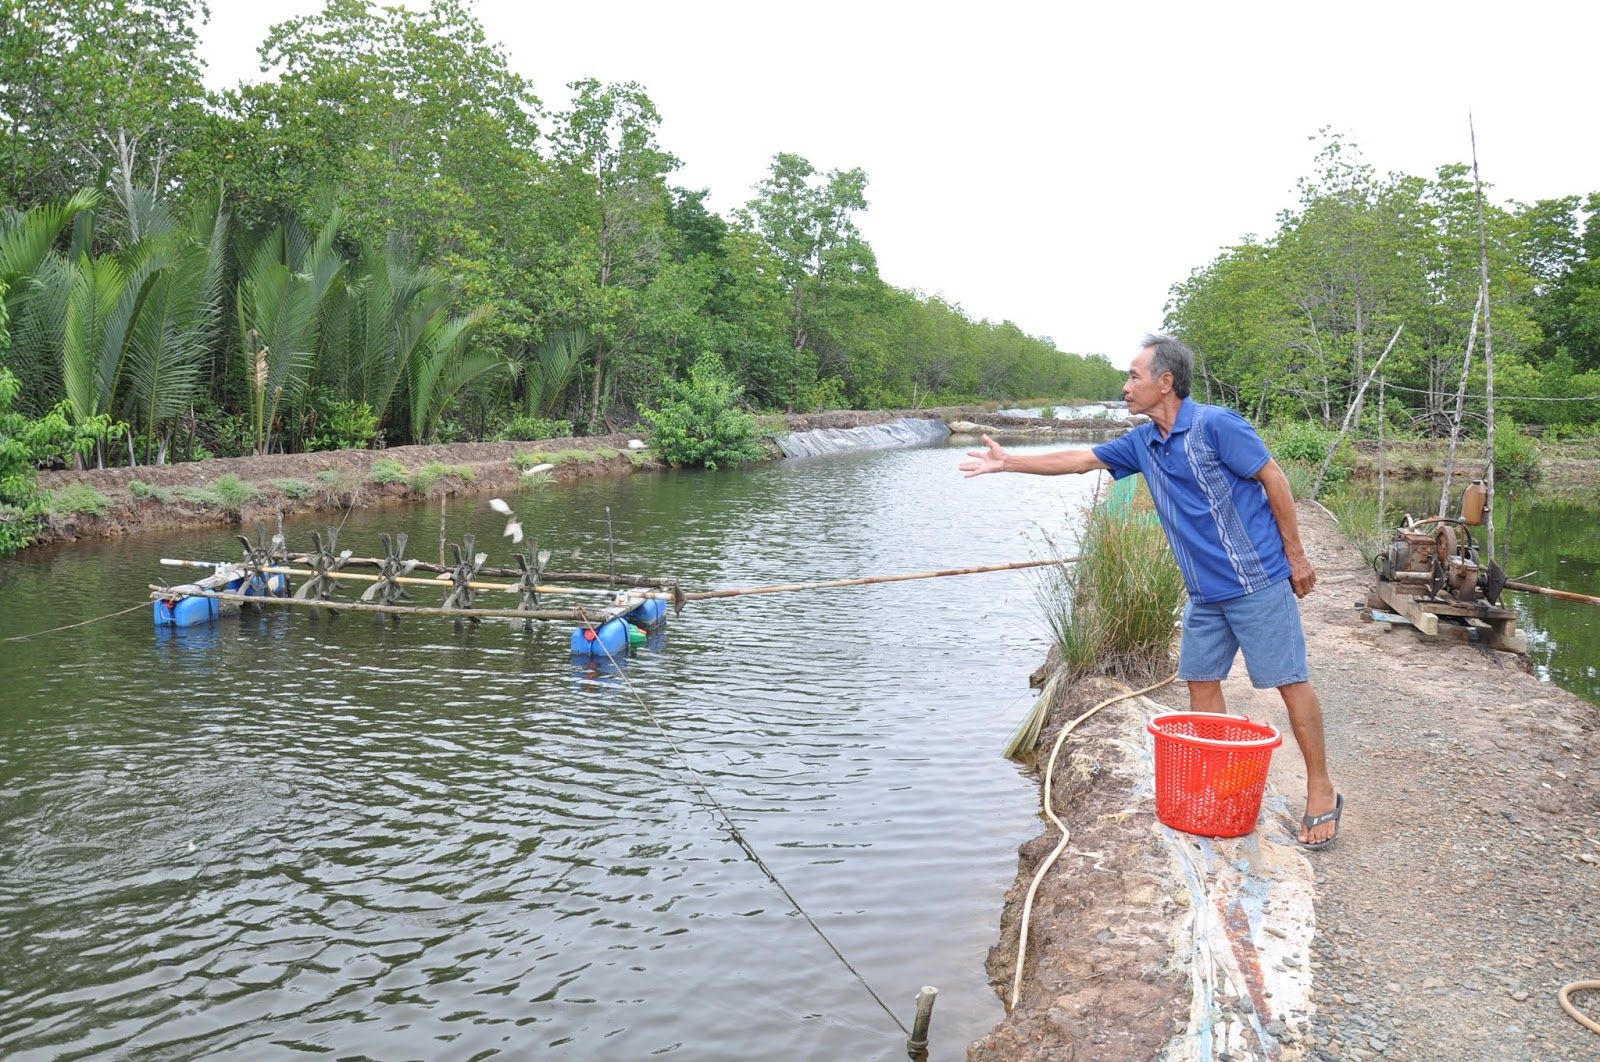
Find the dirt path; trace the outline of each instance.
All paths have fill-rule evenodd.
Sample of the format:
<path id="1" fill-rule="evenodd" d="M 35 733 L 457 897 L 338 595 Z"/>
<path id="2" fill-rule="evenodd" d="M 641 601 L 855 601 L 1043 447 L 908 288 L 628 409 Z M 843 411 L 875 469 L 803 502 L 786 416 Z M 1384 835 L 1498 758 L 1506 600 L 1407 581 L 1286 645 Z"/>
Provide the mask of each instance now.
<path id="1" fill-rule="evenodd" d="M 968 1053 L 972 1059 L 1256 1058 L 1589 1059 L 1600 1057 L 1600 1039 L 1559 1010 L 1555 994 L 1567 981 L 1600 977 L 1600 710 L 1522 670 L 1516 657 L 1424 641 L 1408 629 L 1389 630 L 1358 618 L 1368 575 L 1359 555 L 1322 511 L 1302 505 L 1302 531 L 1322 581 L 1303 605 L 1313 675 L 1323 699 L 1334 776 L 1347 801 L 1340 841 L 1324 852 L 1303 853 L 1290 838 L 1303 798 L 1303 772 L 1292 738 L 1276 756 L 1262 827 L 1239 841 L 1202 841 L 1162 828 L 1152 817 L 1150 762 L 1142 724 L 1153 707 L 1125 701 L 1084 726 L 1056 774 L 1074 840 L 1036 898 L 1021 1007 Z M 989 968 L 1002 998 L 1009 997 L 1021 897 L 1034 866 L 1056 841 L 1053 832 L 1026 845 Z M 1278 696 L 1251 691 L 1241 669 L 1225 686 L 1231 709 L 1289 730 Z M 1082 708 L 1086 691 L 1054 713 L 1053 728 Z M 1169 707 L 1186 708 L 1186 695 L 1170 687 L 1154 696 Z"/>

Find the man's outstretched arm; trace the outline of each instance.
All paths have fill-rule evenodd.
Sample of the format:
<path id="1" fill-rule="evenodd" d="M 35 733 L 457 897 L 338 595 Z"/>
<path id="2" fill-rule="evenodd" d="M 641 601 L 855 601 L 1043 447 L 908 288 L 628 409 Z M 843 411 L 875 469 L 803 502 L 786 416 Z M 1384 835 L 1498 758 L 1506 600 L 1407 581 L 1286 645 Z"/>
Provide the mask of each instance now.
<path id="1" fill-rule="evenodd" d="M 968 451 L 968 457 L 974 459 L 960 463 L 959 468 L 967 477 L 996 472 L 1016 472 L 1043 475 L 1057 475 L 1087 472 L 1110 467 L 1097 458 L 1092 449 L 1053 451 L 1041 454 L 1013 455 L 1008 453 L 988 436 L 983 434 L 982 440 L 987 449 Z"/>

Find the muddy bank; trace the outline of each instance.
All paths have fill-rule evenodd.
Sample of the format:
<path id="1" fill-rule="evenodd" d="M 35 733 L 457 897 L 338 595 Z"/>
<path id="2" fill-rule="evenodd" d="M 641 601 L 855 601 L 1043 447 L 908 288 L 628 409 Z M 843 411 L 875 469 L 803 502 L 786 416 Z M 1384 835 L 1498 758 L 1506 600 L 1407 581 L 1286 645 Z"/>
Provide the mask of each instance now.
<path id="1" fill-rule="evenodd" d="M 641 451 L 628 449 L 628 434 L 535 442 L 465 443 L 217 459 L 170 465 L 40 473 L 39 487 L 52 491 L 80 482 L 102 493 L 109 501 L 100 513 L 80 512 L 53 517 L 37 541 L 43 544 L 142 531 L 223 524 L 243 524 L 301 513 L 398 503 L 463 492 L 504 492 L 525 482 L 525 469 L 545 460 L 554 465 L 548 475 L 564 480 L 664 467 Z M 233 503 L 199 497 L 225 476 L 234 476 L 255 493 Z"/>
<path id="2" fill-rule="evenodd" d="M 1069 739 L 1057 772 L 1057 811 L 1073 832 L 1067 851 L 1045 879 L 1035 900 L 1020 1006 L 971 1049 L 972 1059 L 1312 1058 L 1593 1059 L 1598 1039 L 1563 1013 L 1554 998 L 1563 984 L 1600 973 L 1600 709 L 1528 673 L 1523 657 L 1424 639 L 1408 627 L 1391 628 L 1360 619 L 1368 574 L 1358 553 L 1324 512 L 1301 505 L 1301 531 L 1320 580 L 1302 606 L 1314 683 L 1321 695 L 1332 771 L 1347 804 L 1338 842 L 1323 852 L 1303 852 L 1292 839 L 1303 801 L 1303 766 L 1276 691 L 1254 691 L 1238 666 L 1224 688 L 1231 710 L 1271 722 L 1285 734 L 1256 833 L 1234 841 L 1209 841 L 1174 832 L 1156 822 L 1145 719 L 1156 704 L 1186 710 L 1187 695 L 1175 686 L 1107 709 Z M 1041 819 L 1042 835 L 1024 846 L 988 967 L 998 995 L 1009 999 L 1022 897 L 1038 861 L 1057 839 Z M 1104 695 L 1098 689 L 1075 692 L 1051 713 L 1052 729 Z M 1054 728 L 1037 746 L 1048 756 Z"/>
<path id="3" fill-rule="evenodd" d="M 317 511 L 400 503 L 449 494 L 505 492 L 524 482 L 525 469 L 544 462 L 555 466 L 547 473 L 556 481 L 666 468 L 646 449 L 629 448 L 648 441 L 647 433 L 624 433 L 604 436 L 517 442 L 484 442 L 212 459 L 189 463 L 39 473 L 39 487 L 50 492 L 81 483 L 106 496 L 101 511 L 54 515 L 35 541 L 41 544 L 120 535 L 145 530 L 250 523 Z M 996 430 L 1053 429 L 1062 437 L 1077 423 L 991 415 L 975 407 L 943 407 L 921 410 L 842 411 L 760 418 L 768 435 L 880 425 L 905 417 L 961 422 L 984 416 Z M 203 496 L 218 480 L 231 475 L 245 485 L 248 497 L 220 500 Z M 769 438 L 769 458 L 780 459 L 784 455 Z"/>

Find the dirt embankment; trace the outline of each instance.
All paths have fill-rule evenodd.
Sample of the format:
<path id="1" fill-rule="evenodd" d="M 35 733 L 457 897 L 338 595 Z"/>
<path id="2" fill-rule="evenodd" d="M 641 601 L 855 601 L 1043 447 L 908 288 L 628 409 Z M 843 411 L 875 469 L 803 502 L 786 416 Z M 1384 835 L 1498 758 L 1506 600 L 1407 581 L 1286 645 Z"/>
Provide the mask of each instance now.
<path id="1" fill-rule="evenodd" d="M 1302 504 L 1300 525 L 1320 583 L 1302 605 L 1314 682 L 1322 699 L 1332 772 L 1347 803 L 1338 842 L 1323 852 L 1302 852 L 1292 839 L 1304 798 L 1302 763 L 1278 695 L 1251 689 L 1240 665 L 1224 687 L 1231 710 L 1274 723 L 1288 738 L 1276 754 L 1261 826 L 1239 841 L 1202 840 L 1168 830 L 1154 820 L 1149 751 L 1142 724 L 1155 705 L 1131 701 L 1112 706 L 1071 735 L 1058 764 L 1056 808 L 1074 833 L 1066 853 L 1041 884 L 1033 909 L 1021 1003 L 968 1057 L 981 1060 L 1202 1058 L 1593 1059 L 1600 1039 L 1561 1011 L 1555 996 L 1564 983 L 1600 976 L 1600 709 L 1533 676 L 1519 657 L 1423 638 L 1411 629 L 1364 622 L 1359 614 L 1369 575 L 1358 554 L 1323 511 Z M 989 968 L 998 994 L 1009 999 L 1021 901 L 1034 867 L 1057 838 L 1048 828 L 1024 847 Z M 1053 710 L 1053 729 L 1102 694 L 1083 689 Z M 1186 693 L 1171 686 L 1151 696 L 1172 709 L 1187 709 Z M 1578 1001 L 1594 1014 L 1600 1003 L 1592 994 Z M 1039 740 L 1044 756 L 1055 738 L 1051 728 Z"/>
<path id="2" fill-rule="evenodd" d="M 624 433 L 604 436 L 517 442 L 464 443 L 214 459 L 188 463 L 40 473 L 39 486 L 51 492 L 76 483 L 91 487 L 107 499 L 100 512 L 71 512 L 53 516 L 37 541 L 45 543 L 114 536 L 142 530 L 247 523 L 283 515 L 410 501 L 452 493 L 505 491 L 521 483 L 528 466 L 547 462 L 555 466 L 548 473 L 558 480 L 663 469 L 648 450 L 630 449 L 629 443 L 647 440 L 649 435 Z M 876 425 L 907 417 L 963 422 L 977 417 L 998 430 L 1046 429 L 1063 435 L 1080 422 L 997 416 L 972 407 L 941 407 L 922 410 L 844 411 L 762 418 L 763 429 L 771 434 Z M 218 479 L 234 476 L 247 488 L 248 497 L 220 500 L 206 495 Z M 771 457 L 783 456 L 772 446 Z"/>

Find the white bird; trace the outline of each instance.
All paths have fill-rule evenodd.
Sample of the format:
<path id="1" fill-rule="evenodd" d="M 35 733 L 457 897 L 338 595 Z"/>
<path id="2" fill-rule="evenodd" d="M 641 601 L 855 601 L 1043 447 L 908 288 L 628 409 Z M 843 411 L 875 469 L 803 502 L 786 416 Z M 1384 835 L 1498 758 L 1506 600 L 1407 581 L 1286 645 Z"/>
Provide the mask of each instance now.
<path id="1" fill-rule="evenodd" d="M 641 450 L 646 448 L 646 444 L 642 440 L 634 439 L 630 439 L 627 444 L 628 449 L 633 450 Z"/>
<path id="2" fill-rule="evenodd" d="M 488 504 L 493 511 L 512 518 L 508 520 L 503 536 L 512 538 L 513 543 L 520 543 L 524 537 L 522 525 L 516 518 L 510 505 L 501 498 L 491 498 Z"/>
<path id="3" fill-rule="evenodd" d="M 523 475 L 530 476 L 551 471 L 556 467 L 551 463 L 541 463 L 530 468 L 524 471 Z"/>

